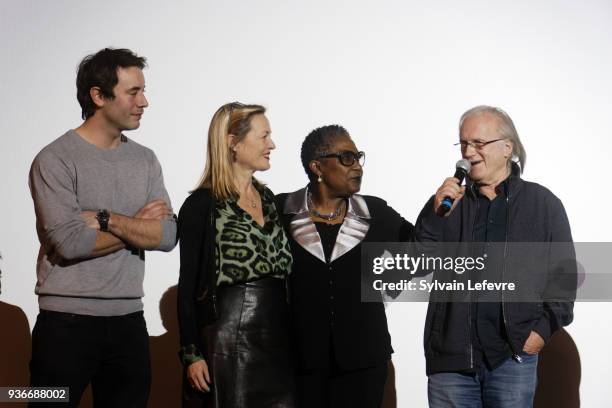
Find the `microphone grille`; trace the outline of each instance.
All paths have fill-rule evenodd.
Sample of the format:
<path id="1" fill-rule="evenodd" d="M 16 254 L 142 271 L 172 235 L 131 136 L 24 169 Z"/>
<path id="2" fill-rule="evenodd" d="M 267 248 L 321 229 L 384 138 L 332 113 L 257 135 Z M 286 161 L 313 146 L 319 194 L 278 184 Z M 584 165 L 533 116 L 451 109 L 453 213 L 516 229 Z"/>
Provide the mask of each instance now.
<path id="1" fill-rule="evenodd" d="M 457 161 L 456 166 L 457 169 L 463 169 L 468 174 L 471 168 L 471 164 L 468 160 L 464 159 L 460 159 L 462 160 Z"/>

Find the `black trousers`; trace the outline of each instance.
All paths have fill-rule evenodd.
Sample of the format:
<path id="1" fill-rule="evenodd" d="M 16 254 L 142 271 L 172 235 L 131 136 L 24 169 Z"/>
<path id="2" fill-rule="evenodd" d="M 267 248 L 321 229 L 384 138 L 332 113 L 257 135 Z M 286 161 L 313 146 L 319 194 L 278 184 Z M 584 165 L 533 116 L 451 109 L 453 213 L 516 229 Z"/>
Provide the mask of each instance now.
<path id="1" fill-rule="evenodd" d="M 333 345 L 330 344 L 330 355 L 327 366 L 308 370 L 300 369 L 297 376 L 298 389 L 298 407 L 303 408 L 381 408 L 388 371 L 388 361 L 384 361 L 377 365 L 365 368 L 349 369 L 344 369 L 338 366 L 335 360 L 335 355 L 333 351 Z"/>
<path id="2" fill-rule="evenodd" d="M 46 387 L 69 386 L 70 403 L 33 403 L 33 407 L 78 407 L 82 394 L 91 381 L 94 407 L 146 407 L 150 388 L 151 377 L 148 334 L 142 311 L 122 316 L 103 317 L 79 315 L 41 310 L 32 333 L 32 359 L 30 363 L 31 379 L 31 386 Z"/>

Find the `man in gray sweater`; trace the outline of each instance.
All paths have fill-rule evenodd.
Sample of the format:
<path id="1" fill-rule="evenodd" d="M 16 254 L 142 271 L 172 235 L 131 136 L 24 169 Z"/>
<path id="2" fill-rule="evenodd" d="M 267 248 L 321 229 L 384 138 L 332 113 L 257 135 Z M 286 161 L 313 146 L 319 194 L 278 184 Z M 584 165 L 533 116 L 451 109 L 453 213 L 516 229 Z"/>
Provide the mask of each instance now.
<path id="1" fill-rule="evenodd" d="M 82 60 L 77 73 L 77 97 L 81 106 L 84 123 L 74 130 L 70 130 L 44 148 L 33 161 L 29 181 L 36 214 L 38 235 L 41 246 L 38 257 L 36 289 L 40 310 L 32 336 L 31 386 L 69 386 L 70 406 L 77 406 L 85 388 L 91 381 L 95 406 L 145 407 L 150 387 L 150 367 L 147 330 L 143 315 L 144 250 L 171 251 L 176 244 L 176 223 L 164 185 L 161 167 L 154 153 L 123 135 L 121 131 L 137 129 L 147 101 L 144 95 L 145 82 L 142 70 L 147 61 L 127 49 L 104 49 Z"/>

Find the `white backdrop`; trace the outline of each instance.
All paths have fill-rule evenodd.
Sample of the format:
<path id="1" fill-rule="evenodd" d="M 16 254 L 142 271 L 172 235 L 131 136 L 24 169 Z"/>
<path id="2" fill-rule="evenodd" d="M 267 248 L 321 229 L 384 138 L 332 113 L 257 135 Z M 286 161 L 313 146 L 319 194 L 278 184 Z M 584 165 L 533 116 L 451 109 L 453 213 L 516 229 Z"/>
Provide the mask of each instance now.
<path id="1" fill-rule="evenodd" d="M 445 177 L 451 174 L 459 151 L 451 145 L 457 140 L 457 121 L 462 112 L 479 103 L 500 106 L 513 118 L 529 155 L 524 177 L 549 187 L 564 202 L 576 241 L 611 241 L 609 212 L 602 209 L 612 201 L 605 165 L 612 154 L 612 4 L 608 1 L 485 1 L 337 1 L 190 1 L 107 1 L 101 2 L 0 0 L 1 89 L 0 110 L 0 242 L 3 301 L 21 307 L 33 327 L 37 311 L 34 289 L 37 242 L 33 208 L 26 179 L 32 158 L 46 144 L 80 123 L 80 111 L 75 95 L 75 69 L 81 58 L 106 46 L 127 47 L 148 58 L 147 95 L 150 103 L 140 129 L 128 135 L 155 150 L 163 166 L 166 185 L 177 211 L 203 169 L 206 130 L 213 112 L 223 103 L 236 100 L 267 105 L 277 148 L 272 154 L 272 170 L 259 175 L 275 192 L 294 191 L 306 182 L 299 160 L 300 143 L 311 128 L 335 122 L 344 125 L 367 156 L 362 193 L 381 196 L 413 223 L 422 206 Z M 575 322 L 567 329 L 577 344 L 582 366 L 581 398 L 584 407 L 609 407 L 612 403 L 609 388 L 610 349 L 612 304 L 582 302 L 575 307 Z M 426 406 L 426 381 L 421 341 L 426 304 L 392 304 L 387 310 L 394 345 L 398 407 Z M 178 252 L 149 254 L 147 258 L 145 311 L 151 335 L 164 333 L 159 314 L 159 297 L 178 280 Z"/>

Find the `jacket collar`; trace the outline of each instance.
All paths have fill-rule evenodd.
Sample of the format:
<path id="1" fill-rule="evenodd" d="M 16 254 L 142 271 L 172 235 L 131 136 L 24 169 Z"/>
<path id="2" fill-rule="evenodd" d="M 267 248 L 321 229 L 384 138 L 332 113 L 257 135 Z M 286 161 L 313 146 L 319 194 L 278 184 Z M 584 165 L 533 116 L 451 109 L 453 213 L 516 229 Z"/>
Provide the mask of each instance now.
<path id="1" fill-rule="evenodd" d="M 307 188 L 303 188 L 288 195 L 283 210 L 283 214 L 293 214 L 289 226 L 289 231 L 292 238 L 308 252 L 323 262 L 326 262 L 321 240 L 315 225 L 310 217 L 307 204 Z M 371 216 L 364 197 L 356 194 L 348 198 L 348 208 L 342 225 L 337 236 L 330 260 L 331 263 L 346 253 L 363 241 L 369 229 Z"/>
<path id="2" fill-rule="evenodd" d="M 523 184 L 523 181 L 520 176 L 520 167 L 513 162 L 510 176 L 503 182 L 505 189 L 505 193 L 508 199 L 512 199 L 520 190 Z M 472 180 L 468 177 L 466 180 L 466 188 L 468 195 L 472 198 L 478 197 L 478 184 Z"/>

